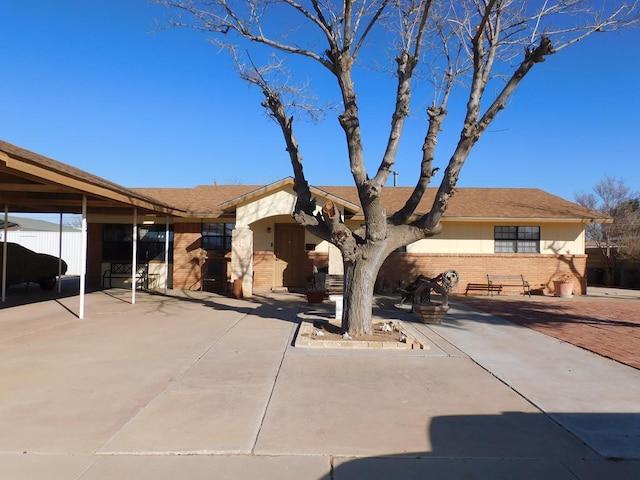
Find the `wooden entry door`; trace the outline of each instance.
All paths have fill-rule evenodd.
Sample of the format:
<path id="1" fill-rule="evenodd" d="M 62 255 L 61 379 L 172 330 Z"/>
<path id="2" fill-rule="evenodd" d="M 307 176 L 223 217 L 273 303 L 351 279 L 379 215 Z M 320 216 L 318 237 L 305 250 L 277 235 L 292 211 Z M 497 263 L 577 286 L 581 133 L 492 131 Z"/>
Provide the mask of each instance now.
<path id="1" fill-rule="evenodd" d="M 276 259 L 274 285 L 276 287 L 304 287 L 305 283 L 305 232 L 303 227 L 293 224 L 278 224 L 276 226 L 274 251 Z"/>

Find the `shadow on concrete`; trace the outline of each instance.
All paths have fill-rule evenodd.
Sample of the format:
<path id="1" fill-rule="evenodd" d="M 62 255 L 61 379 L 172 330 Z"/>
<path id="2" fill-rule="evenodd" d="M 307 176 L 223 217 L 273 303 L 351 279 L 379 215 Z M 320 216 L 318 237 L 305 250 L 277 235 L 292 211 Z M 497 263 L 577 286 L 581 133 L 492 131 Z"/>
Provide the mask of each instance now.
<path id="1" fill-rule="evenodd" d="M 44 290 L 36 283 L 26 283 L 8 286 L 6 293 L 6 297 L 5 302 L 0 302 L 0 309 L 54 300 L 71 297 L 79 295 L 80 287 L 80 278 L 77 276 L 65 276 L 58 280 L 61 286 L 61 291 L 58 293 L 58 284 L 51 290 Z"/>
<path id="2" fill-rule="evenodd" d="M 166 293 L 150 291 L 137 291 L 137 301 L 139 305 L 145 301 L 145 296 L 152 300 L 155 309 L 160 312 L 169 307 L 182 302 L 192 305 L 197 305 L 218 311 L 232 311 L 237 313 L 265 318 L 283 320 L 298 323 L 295 313 L 301 304 L 307 304 L 303 297 L 290 294 L 284 295 L 280 298 L 275 295 L 264 296 L 256 295 L 249 298 L 238 299 L 221 294 L 187 290 L 170 290 Z M 131 303 L 131 290 L 113 288 L 101 291 L 104 294 L 126 303 Z"/>
<path id="3" fill-rule="evenodd" d="M 593 312 L 586 314 L 582 313 L 577 314 L 574 302 L 565 304 L 558 301 L 540 301 L 524 299 L 520 300 L 511 299 L 507 300 L 488 298 L 469 297 L 456 299 L 462 303 L 473 308 L 495 315 L 518 324 L 527 325 L 561 323 L 579 323 L 598 326 L 640 327 L 639 323 L 613 317 L 611 309 L 601 308 L 597 315 Z M 628 304 L 629 309 L 635 311 L 640 307 L 640 303 L 633 302 Z M 617 301 L 613 299 L 603 299 L 602 302 Z M 567 301 L 572 302 L 573 298 Z"/>
<path id="4" fill-rule="evenodd" d="M 560 479 L 584 480 L 601 479 L 631 480 L 640 478 L 640 414 L 576 413 L 537 414 L 514 412 L 506 412 L 500 415 L 463 415 L 436 417 L 432 420 L 427 434 L 433 449 L 429 451 L 404 453 L 352 459 L 334 458 L 331 471 L 320 480 L 335 480 L 359 478 L 374 479 L 458 479 L 462 480 L 529 479 L 555 480 Z M 549 425 L 550 418 L 559 425 Z"/>

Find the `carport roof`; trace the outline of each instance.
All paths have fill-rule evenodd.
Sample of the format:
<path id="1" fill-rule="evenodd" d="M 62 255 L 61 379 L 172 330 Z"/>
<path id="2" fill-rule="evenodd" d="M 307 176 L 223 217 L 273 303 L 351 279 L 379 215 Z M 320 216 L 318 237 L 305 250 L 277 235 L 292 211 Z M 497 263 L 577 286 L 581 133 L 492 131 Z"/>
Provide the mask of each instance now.
<path id="1" fill-rule="evenodd" d="M 178 216 L 184 216 L 186 212 L 180 209 L 138 192 L 131 190 L 79 169 L 0 140 L 0 204 L 7 206 L 9 211 L 35 213 L 81 213 L 83 195 L 87 196 L 88 210 L 92 213 L 130 213 L 132 208 L 138 208 L 141 213 L 154 213 Z"/>

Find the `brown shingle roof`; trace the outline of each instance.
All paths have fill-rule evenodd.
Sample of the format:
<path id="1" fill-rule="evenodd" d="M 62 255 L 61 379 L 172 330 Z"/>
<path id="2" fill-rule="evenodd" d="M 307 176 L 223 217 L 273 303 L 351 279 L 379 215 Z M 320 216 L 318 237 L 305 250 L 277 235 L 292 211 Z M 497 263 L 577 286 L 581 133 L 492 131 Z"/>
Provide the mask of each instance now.
<path id="1" fill-rule="evenodd" d="M 470 219 L 474 218 L 535 219 L 594 219 L 605 220 L 607 216 L 538 189 L 528 188 L 458 188 L 449 203 L 445 218 L 459 218 Z M 382 198 L 389 214 L 393 213 L 402 207 L 413 190 L 409 187 L 388 187 L 383 191 Z M 422 215 L 429 211 L 437 192 L 437 188 L 429 188 L 415 212 Z M 339 196 L 349 199 L 353 198 L 357 199 L 355 188 L 349 187 L 318 187 Z"/>
<path id="2" fill-rule="evenodd" d="M 450 201 L 445 218 L 476 219 L 505 219 L 606 220 L 606 216 L 538 189 L 526 188 L 459 188 Z M 221 204 L 232 200 L 264 187 L 261 185 L 206 185 L 193 188 L 142 188 L 134 190 L 197 215 L 216 217 L 222 214 Z M 409 187 L 387 187 L 383 192 L 383 200 L 390 214 L 401 208 L 413 189 Z M 360 204 L 355 186 L 319 186 L 318 188 L 352 203 Z M 420 214 L 428 212 L 437 190 L 431 187 L 426 193 L 416 212 Z"/>
<path id="3" fill-rule="evenodd" d="M 244 195 L 262 187 L 259 185 L 205 185 L 192 188 L 134 188 L 133 190 L 142 194 L 147 195 L 169 204 L 173 205 L 177 208 L 187 211 L 194 215 L 217 217 L 223 214 L 221 204 L 237 197 Z"/>

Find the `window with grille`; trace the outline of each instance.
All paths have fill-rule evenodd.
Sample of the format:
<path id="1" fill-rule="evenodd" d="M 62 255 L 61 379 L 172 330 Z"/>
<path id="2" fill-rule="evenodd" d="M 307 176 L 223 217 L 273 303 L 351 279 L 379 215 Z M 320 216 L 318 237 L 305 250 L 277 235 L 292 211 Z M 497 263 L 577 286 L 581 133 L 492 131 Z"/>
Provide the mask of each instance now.
<path id="1" fill-rule="evenodd" d="M 494 226 L 495 253 L 540 253 L 540 227 L 526 226 Z"/>
<path id="2" fill-rule="evenodd" d="M 231 251 L 232 232 L 235 227 L 235 224 L 229 223 L 202 223 L 202 248 L 206 250 Z"/>
<path id="3" fill-rule="evenodd" d="M 103 227 L 103 260 L 118 261 L 131 261 L 132 253 L 132 226 L 125 224 L 105 224 Z M 166 230 L 166 225 L 142 225 L 138 226 L 137 261 L 143 263 L 147 263 L 152 260 L 159 261 L 164 261 Z M 169 261 L 172 261 L 173 247 L 173 227 L 171 224 L 169 234 Z"/>

